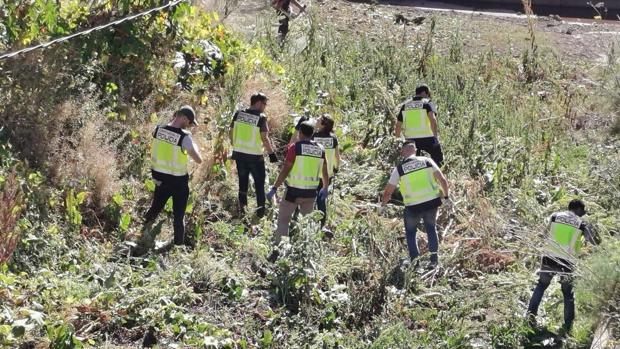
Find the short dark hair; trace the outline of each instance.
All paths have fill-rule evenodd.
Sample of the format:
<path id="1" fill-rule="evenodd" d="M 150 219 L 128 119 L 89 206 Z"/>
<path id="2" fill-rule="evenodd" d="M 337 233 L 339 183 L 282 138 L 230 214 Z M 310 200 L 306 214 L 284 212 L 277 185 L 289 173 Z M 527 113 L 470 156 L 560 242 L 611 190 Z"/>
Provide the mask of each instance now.
<path id="1" fill-rule="evenodd" d="M 324 131 L 328 133 L 331 133 L 333 129 L 334 125 L 334 121 L 329 114 L 324 114 L 320 117 L 323 119 L 324 127 Z"/>
<path id="2" fill-rule="evenodd" d="M 307 137 L 312 137 L 313 133 L 314 133 L 314 129 L 313 125 L 309 122 L 305 121 L 300 124 L 299 130 L 301 134 Z"/>
<path id="3" fill-rule="evenodd" d="M 585 205 L 583 201 L 578 199 L 574 199 L 569 202 L 568 209 L 571 211 L 573 211 L 581 209 L 585 210 Z"/>
<path id="4" fill-rule="evenodd" d="M 261 101 L 262 102 L 267 102 L 268 98 L 266 95 L 260 92 L 257 92 L 251 95 L 250 101 L 251 105 L 253 105 L 257 102 Z"/>
<path id="5" fill-rule="evenodd" d="M 417 86 L 415 90 L 415 94 L 418 95 L 422 93 L 422 92 L 426 92 L 429 96 L 430 95 L 430 91 L 429 87 L 425 84 L 423 84 L 418 86 Z"/>

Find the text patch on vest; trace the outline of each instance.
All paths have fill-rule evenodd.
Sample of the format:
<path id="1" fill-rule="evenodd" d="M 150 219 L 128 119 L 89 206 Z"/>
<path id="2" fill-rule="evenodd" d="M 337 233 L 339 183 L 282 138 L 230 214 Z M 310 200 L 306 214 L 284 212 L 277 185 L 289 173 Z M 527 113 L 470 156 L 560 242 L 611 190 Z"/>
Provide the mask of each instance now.
<path id="1" fill-rule="evenodd" d="M 568 215 L 556 215 L 555 220 L 556 223 L 560 223 L 570 225 L 575 227 L 578 228 L 580 227 L 581 223 L 579 218 Z"/>
<path id="2" fill-rule="evenodd" d="M 405 110 L 414 109 L 422 109 L 424 105 L 424 101 L 423 100 L 420 100 L 416 101 L 412 101 L 406 104 L 405 106 Z"/>
<path id="3" fill-rule="evenodd" d="M 334 147 L 334 142 L 333 138 L 329 137 L 315 137 L 313 140 L 318 144 L 322 145 L 325 149 L 333 149 Z"/>
<path id="4" fill-rule="evenodd" d="M 175 132 L 162 128 L 158 128 L 156 135 L 156 138 L 171 144 L 178 145 L 178 143 L 181 137 L 181 135 Z"/>
<path id="5" fill-rule="evenodd" d="M 310 144 L 301 144 L 301 155 L 317 157 L 322 157 L 323 153 L 322 149 L 319 146 Z"/>
<path id="6" fill-rule="evenodd" d="M 239 122 L 249 124 L 254 126 L 258 125 L 259 119 L 260 121 L 260 116 L 247 113 L 243 112 L 239 112 L 236 121 Z"/>
<path id="7" fill-rule="evenodd" d="M 413 160 L 412 160 L 402 164 L 402 169 L 404 174 L 412 172 L 427 167 L 427 165 L 425 161 L 415 159 Z"/>

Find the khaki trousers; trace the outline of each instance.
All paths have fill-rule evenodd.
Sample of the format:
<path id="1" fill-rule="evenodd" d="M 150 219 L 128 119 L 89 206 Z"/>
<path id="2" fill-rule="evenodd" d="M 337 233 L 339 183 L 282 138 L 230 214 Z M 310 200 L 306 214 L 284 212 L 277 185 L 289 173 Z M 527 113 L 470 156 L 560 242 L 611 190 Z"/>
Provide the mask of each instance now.
<path id="1" fill-rule="evenodd" d="M 316 198 L 312 198 L 296 198 L 295 202 L 291 202 L 284 199 L 280 202 L 279 209 L 279 213 L 277 223 L 276 235 L 275 237 L 276 243 L 279 242 L 282 236 L 289 236 L 289 224 L 295 211 L 297 207 L 299 207 L 300 213 L 304 215 L 309 214 L 313 212 Z"/>

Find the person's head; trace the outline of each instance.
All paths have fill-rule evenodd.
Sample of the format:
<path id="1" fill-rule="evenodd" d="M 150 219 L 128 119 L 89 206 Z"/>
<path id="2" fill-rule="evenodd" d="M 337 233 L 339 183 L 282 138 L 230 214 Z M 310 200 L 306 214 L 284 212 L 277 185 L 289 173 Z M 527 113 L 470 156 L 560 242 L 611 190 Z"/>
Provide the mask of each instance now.
<path id="1" fill-rule="evenodd" d="M 175 122 L 182 128 L 186 129 L 191 127 L 197 125 L 197 120 L 195 112 L 192 107 L 188 105 L 184 105 L 179 108 L 174 114 Z"/>
<path id="2" fill-rule="evenodd" d="M 305 121 L 300 124 L 299 131 L 299 137 L 304 140 L 312 138 L 314 131 L 314 127 L 311 122 L 307 121 Z"/>
<path id="3" fill-rule="evenodd" d="M 256 92 L 251 96 L 250 100 L 251 108 L 260 112 L 264 112 L 267 105 L 268 97 L 264 94 L 260 92 Z"/>
<path id="4" fill-rule="evenodd" d="M 568 210 L 574 213 L 578 216 L 581 217 L 586 214 L 585 207 L 585 205 L 582 200 L 576 199 L 572 199 L 574 200 L 571 200 L 568 206 Z"/>
<path id="5" fill-rule="evenodd" d="M 333 129 L 334 125 L 334 121 L 329 114 L 323 114 L 322 116 L 318 118 L 317 123 L 317 129 L 322 132 L 331 133 Z"/>
<path id="6" fill-rule="evenodd" d="M 430 98 L 431 96 L 430 90 L 428 86 L 426 84 L 422 84 L 418 86 L 417 86 L 415 90 L 416 97 L 417 96 L 425 98 Z"/>
<path id="7" fill-rule="evenodd" d="M 401 156 L 404 158 L 408 158 L 416 153 L 417 148 L 416 147 L 415 143 L 410 141 L 405 141 L 402 146 L 401 151 Z"/>

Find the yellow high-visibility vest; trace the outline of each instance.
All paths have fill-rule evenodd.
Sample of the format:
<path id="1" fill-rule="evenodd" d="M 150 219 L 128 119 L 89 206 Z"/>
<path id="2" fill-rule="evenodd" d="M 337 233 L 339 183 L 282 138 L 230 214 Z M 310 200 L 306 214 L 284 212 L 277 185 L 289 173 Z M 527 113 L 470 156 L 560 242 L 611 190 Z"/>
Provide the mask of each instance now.
<path id="1" fill-rule="evenodd" d="M 151 149 L 151 166 L 152 170 L 161 173 L 176 176 L 184 176 L 188 174 L 187 166 L 188 160 L 188 156 L 186 151 L 182 149 L 182 141 L 185 135 L 180 129 L 176 129 L 169 126 L 158 126 L 153 135 L 153 139 Z"/>
<path id="2" fill-rule="evenodd" d="M 546 251 L 549 256 L 571 260 L 577 258 L 583 243 L 583 232 L 580 228 L 582 223 L 582 219 L 572 212 L 559 212 L 555 214 L 555 220 L 551 222 L 549 232 Z"/>
<path id="3" fill-rule="evenodd" d="M 329 177 L 333 176 L 333 174 L 336 162 L 336 149 L 335 145 L 336 141 L 333 136 L 325 137 L 318 137 L 314 136 L 313 139 L 316 143 L 320 145 L 324 148 L 327 165 L 328 173 Z"/>
<path id="4" fill-rule="evenodd" d="M 323 150 L 317 143 L 310 141 L 300 141 L 295 144 L 296 155 L 294 164 L 286 180 L 288 186 L 300 189 L 317 189 L 320 181 L 325 155 Z"/>
<path id="5" fill-rule="evenodd" d="M 434 136 L 431 126 L 427 111 L 424 107 L 424 104 L 428 103 L 429 99 L 420 99 L 418 100 L 414 99 L 414 100 L 407 102 L 404 107 L 402 114 L 403 118 L 403 134 L 406 139 L 412 139 L 432 137 Z"/>
<path id="6" fill-rule="evenodd" d="M 242 153 L 254 155 L 263 155 L 263 144 L 258 124 L 260 119 L 260 115 L 256 115 L 242 111 L 238 111 L 236 120 L 234 121 L 233 132 L 233 150 Z"/>
<path id="7" fill-rule="evenodd" d="M 397 168 L 400 176 L 399 184 L 401 192 L 403 196 L 405 206 L 411 206 L 421 204 L 439 198 L 441 192 L 433 174 L 435 170 L 427 161 L 415 157 L 411 157 L 402 162 Z"/>

